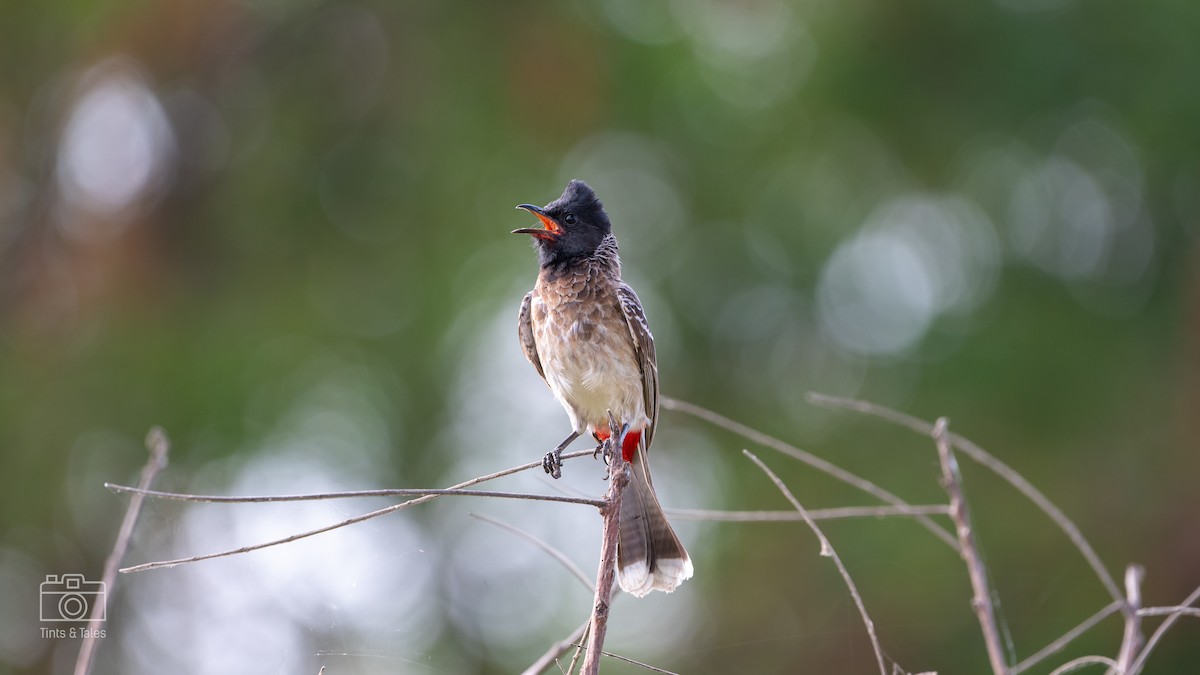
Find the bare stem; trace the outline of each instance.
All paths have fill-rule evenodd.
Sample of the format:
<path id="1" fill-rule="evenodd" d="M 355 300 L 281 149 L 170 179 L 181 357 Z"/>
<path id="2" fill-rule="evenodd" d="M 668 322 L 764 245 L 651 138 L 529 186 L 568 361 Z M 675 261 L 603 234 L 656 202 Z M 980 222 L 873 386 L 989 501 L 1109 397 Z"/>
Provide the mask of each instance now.
<path id="1" fill-rule="evenodd" d="M 589 615 L 588 623 L 585 626 L 581 638 L 577 643 L 567 670 L 567 675 L 571 675 L 574 671 L 582 656 L 585 645 L 591 629 L 591 619 Z M 610 593 L 610 603 L 613 596 Z"/>
<path id="2" fill-rule="evenodd" d="M 1125 617 L 1125 624 L 1123 637 L 1117 660 L 1116 672 L 1120 675 L 1125 675 L 1129 673 L 1133 662 L 1143 642 L 1143 636 L 1141 632 L 1139 611 L 1141 607 L 1141 584 L 1144 578 L 1144 568 L 1138 565 L 1129 565 L 1126 570 L 1125 579 L 1127 601 L 1122 604 L 1121 610 Z"/>
<path id="3" fill-rule="evenodd" d="M 961 554 L 966 564 L 973 592 L 972 605 L 979 621 L 992 670 L 997 675 L 1006 675 L 1009 671 L 1005 660 L 991 599 L 991 594 L 986 569 L 976 543 L 962 487 L 962 478 L 947 436 L 947 421 L 944 417 L 938 419 L 932 430 L 932 435 L 937 447 L 942 473 L 943 486 L 950 499 L 950 516 L 955 523 Z"/>
<path id="4" fill-rule="evenodd" d="M 1114 601 L 1121 602 L 1125 601 L 1114 579 L 1077 526 L 1050 500 L 1019 473 L 968 439 L 952 433 L 948 437 L 952 446 L 992 471 L 1012 485 L 1045 512 L 1074 544 L 1091 567 Z M 925 421 L 886 407 L 868 402 L 808 392 L 806 399 L 813 404 L 835 409 L 845 409 L 877 417 L 924 435 L 932 434 L 933 426 Z"/>
<path id="5" fill-rule="evenodd" d="M 602 655 L 639 667 L 650 672 L 659 673 L 666 675 L 678 675 L 678 673 L 664 669 L 642 662 L 617 654 L 603 650 Z"/>
<path id="6" fill-rule="evenodd" d="M 1090 665 L 1103 665 L 1112 668 L 1116 668 L 1116 662 L 1107 657 L 1099 656 L 1084 656 L 1072 660 L 1053 670 L 1050 675 L 1064 675 L 1070 672 L 1081 669 Z"/>
<path id="7" fill-rule="evenodd" d="M 856 507 L 844 507 L 808 510 L 808 515 L 815 521 L 840 519 L 920 516 L 949 514 L 949 505 L 933 505 Z M 804 520 L 797 511 L 735 511 L 692 509 L 667 509 L 665 513 L 677 519 L 716 522 L 791 522 Z"/>
<path id="8" fill-rule="evenodd" d="M 538 675 L 555 663 L 559 657 L 583 638 L 591 624 L 591 616 L 586 621 L 566 638 L 554 644 L 536 661 L 525 670 L 522 675 Z M 571 673 L 574 669 L 574 661 L 572 661 L 571 668 L 566 672 Z"/>
<path id="9" fill-rule="evenodd" d="M 820 544 L 820 555 L 832 558 L 848 589 L 857 606 L 876 656 L 880 674 L 887 675 L 882 651 L 876 635 L 873 623 L 868 614 L 860 594 L 857 588 L 840 558 L 824 534 L 801 504 L 778 476 L 756 456 L 744 448 L 742 453 L 753 461 L 772 481 L 780 491 L 803 517 L 806 523 L 816 536 Z"/>
<path id="10" fill-rule="evenodd" d="M 874 496 L 882 501 L 897 507 L 910 507 L 908 503 L 885 489 L 824 459 L 702 407 L 680 400 L 664 397 L 659 400 L 662 408 L 680 412 L 711 423 L 761 445 L 771 448 L 827 474 L 836 479 Z M 917 515 L 915 520 L 952 548 L 957 549 L 957 543 L 952 535 L 927 516 Z"/>
<path id="11" fill-rule="evenodd" d="M 1192 606 L 1200 599 L 1200 587 L 1197 587 L 1181 604 L 1176 611 L 1169 614 L 1166 618 L 1151 635 L 1140 653 L 1130 667 L 1126 675 L 1137 675 L 1143 667 L 1150 653 L 1170 627 Z"/>
<path id="12" fill-rule="evenodd" d="M 1138 610 L 1138 614 L 1143 617 L 1152 616 L 1158 616 L 1175 615 L 1196 617 L 1200 618 L 1200 608 L 1179 606 L 1172 606 L 1168 607 L 1151 607 Z"/>
<path id="13" fill-rule="evenodd" d="M 1089 630 L 1101 621 L 1120 609 L 1123 603 L 1114 601 L 1036 653 L 1011 668 L 1010 675 L 1017 675 L 1036 665 L 1049 656 L 1060 651 L 1068 644 L 1080 635 Z"/>
<path id="14" fill-rule="evenodd" d="M 551 556 L 570 572 L 576 578 L 581 582 L 588 591 L 594 591 L 592 584 L 581 569 L 564 553 L 547 542 L 528 531 L 518 527 L 481 514 L 471 513 L 472 517 L 510 532 L 528 541 Z"/>
<path id="15" fill-rule="evenodd" d="M 361 522 L 425 503 L 438 497 L 440 495 L 426 495 L 347 519 L 330 525 L 262 543 L 219 552 L 178 559 L 147 563 L 121 569 L 122 574 L 173 567 L 179 565 L 240 554 L 289 543 Z M 543 467 L 540 460 L 468 480 L 453 486 L 449 489 L 458 490 L 523 471 Z M 561 455 L 564 460 L 593 454 L 593 450 L 583 450 Z"/>
<path id="16" fill-rule="evenodd" d="M 586 505 L 598 508 L 604 505 L 603 500 L 557 495 L 460 489 L 385 489 L 290 495 L 239 496 L 223 496 L 201 495 L 155 491 L 109 483 L 105 483 L 105 487 L 118 493 L 129 493 L 159 499 L 200 503 L 268 503 L 314 501 L 349 498 L 405 496 L 463 496 L 566 503 Z"/>
<path id="17" fill-rule="evenodd" d="M 622 436 L 615 428 L 610 438 L 617 450 L 613 453 L 609 469 L 611 478 L 609 488 L 605 498 L 606 505 L 600 509 L 603 520 L 600 558 L 595 587 L 595 593 L 590 631 L 583 663 L 581 667 L 581 675 L 596 675 L 599 671 L 599 665 L 604 643 L 616 572 L 620 511 L 622 494 L 630 479 L 628 467 L 620 452 Z"/>
<path id="18" fill-rule="evenodd" d="M 112 598 L 118 569 L 127 551 L 144 498 L 136 494 L 129 503 L 113 548 L 106 560 L 102 580 L 107 598 Z M 163 429 L 154 426 L 146 437 L 145 444 L 150 456 L 142 470 L 139 479 L 139 488 L 146 489 L 151 485 L 159 472 L 167 466 L 170 443 Z M 74 675 L 87 675 L 90 671 L 97 644 L 97 638 L 106 609 L 104 600 L 93 605 L 86 633 L 74 669 Z"/>

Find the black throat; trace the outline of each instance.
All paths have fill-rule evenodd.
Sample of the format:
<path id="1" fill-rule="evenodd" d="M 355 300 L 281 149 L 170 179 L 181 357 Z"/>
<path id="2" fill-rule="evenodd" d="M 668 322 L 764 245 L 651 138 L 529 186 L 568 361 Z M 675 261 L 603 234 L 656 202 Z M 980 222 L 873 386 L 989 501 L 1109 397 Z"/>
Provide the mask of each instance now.
<path id="1" fill-rule="evenodd" d="M 569 252 L 553 247 L 550 242 L 537 241 L 539 266 L 543 276 L 550 282 L 564 276 L 573 275 L 585 269 L 598 267 L 616 279 L 620 279 L 620 265 L 618 244 L 616 238 L 609 232 L 591 252 Z"/>

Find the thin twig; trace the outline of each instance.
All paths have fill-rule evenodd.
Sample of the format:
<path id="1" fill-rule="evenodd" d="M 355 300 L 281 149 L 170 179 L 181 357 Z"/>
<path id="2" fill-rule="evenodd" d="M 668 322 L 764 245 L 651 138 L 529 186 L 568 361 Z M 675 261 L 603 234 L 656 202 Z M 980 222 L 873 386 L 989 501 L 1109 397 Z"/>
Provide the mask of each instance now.
<path id="1" fill-rule="evenodd" d="M 858 518 L 903 517 L 910 516 L 949 515 L 949 505 L 916 505 L 911 506 L 844 507 L 821 509 L 812 509 L 807 513 L 814 521 Z M 794 510 L 786 511 L 739 511 L 688 509 L 666 509 L 666 513 L 676 519 L 715 522 L 791 522 L 804 520 L 802 516 Z"/>
<path id="2" fill-rule="evenodd" d="M 581 638 L 577 643 L 567 670 L 565 675 L 571 675 L 574 671 L 582 656 L 591 628 L 591 621 L 589 616 L 589 620 L 584 629 Z M 610 603 L 612 599 L 612 595 L 610 595 Z"/>
<path id="3" fill-rule="evenodd" d="M 1019 473 L 965 437 L 951 433 L 949 439 L 952 445 L 995 473 L 1012 485 L 1045 512 L 1074 544 L 1091 567 L 1114 601 L 1121 602 L 1125 600 L 1114 579 L 1077 526 L 1050 500 Z M 835 409 L 844 409 L 874 416 L 907 428 L 924 435 L 931 434 L 934 426 L 925 421 L 883 406 L 864 401 L 830 396 L 809 391 L 805 398 L 813 404 Z"/>
<path id="4" fill-rule="evenodd" d="M 1141 584 L 1144 578 L 1144 568 L 1138 565 L 1129 565 L 1126 570 L 1125 581 L 1127 601 L 1122 604 L 1121 610 L 1125 617 L 1125 624 L 1122 642 L 1118 654 L 1116 671 L 1118 675 L 1126 675 L 1129 671 L 1132 664 L 1143 642 L 1138 611 L 1141 609 Z"/>
<path id="5" fill-rule="evenodd" d="M 1180 605 L 1175 612 L 1170 613 L 1151 635 L 1138 657 L 1129 668 L 1127 675 L 1137 675 L 1143 667 L 1150 653 L 1170 627 L 1184 614 L 1186 609 L 1194 605 L 1200 598 L 1200 587 L 1197 587 Z"/>
<path id="6" fill-rule="evenodd" d="M 438 495 L 427 495 L 344 520 L 330 525 L 262 543 L 219 552 L 178 559 L 147 563 L 121 569 L 122 574 L 174 567 L 179 565 L 235 555 L 289 543 L 392 513 L 404 509 L 426 503 L 438 497 Z M 468 480 L 453 486 L 449 489 L 458 490 L 523 471 L 543 467 L 540 460 Z M 583 450 L 561 455 L 564 460 L 593 454 L 593 450 Z"/>
<path id="7" fill-rule="evenodd" d="M 1111 668 L 1116 667 L 1116 663 L 1113 659 L 1102 656 L 1084 656 L 1072 660 L 1060 666 L 1051 672 L 1050 675 L 1062 675 L 1080 669 L 1089 665 L 1103 665 Z"/>
<path id="8" fill-rule="evenodd" d="M 1107 606 L 1091 616 L 1039 651 L 1011 668 L 1010 675 L 1017 675 L 1036 665 L 1049 656 L 1060 651 L 1073 640 L 1121 608 L 1123 602 L 1114 601 Z"/>
<path id="9" fill-rule="evenodd" d="M 508 531 L 528 541 L 548 554 L 562 565 L 576 578 L 580 581 L 589 592 L 595 592 L 592 584 L 583 571 L 564 553 L 547 542 L 528 531 L 518 527 L 484 515 L 470 512 L 471 517 Z"/>
<path id="10" fill-rule="evenodd" d="M 606 505 L 600 509 L 603 520 L 600 558 L 596 581 L 591 626 L 583 663 L 580 670 L 581 675 L 597 675 L 607 629 L 607 624 L 616 572 L 620 513 L 623 491 L 630 481 L 629 466 L 625 461 L 620 451 L 625 438 L 610 411 L 611 443 L 616 450 L 612 454 L 609 467 L 610 485 L 605 497 Z"/>
<path id="11" fill-rule="evenodd" d="M 783 482 L 771 469 L 749 450 L 743 449 L 743 454 L 756 464 L 769 478 L 799 513 L 803 515 L 806 523 L 816 536 L 820 544 L 820 555 L 832 558 L 848 589 L 857 606 L 875 653 L 880 674 L 887 675 L 883 654 L 875 632 L 873 622 L 870 618 L 857 588 L 840 558 L 822 531 L 811 518 L 808 513 Z"/>
<path id="12" fill-rule="evenodd" d="M 662 408 L 683 413 L 713 424 L 761 445 L 768 447 L 789 456 L 896 507 L 910 507 L 908 503 L 885 489 L 824 459 L 702 407 L 680 400 L 664 397 L 659 400 Z M 929 517 L 918 514 L 915 520 L 952 548 L 957 549 L 958 545 L 953 536 Z"/>
<path id="13" fill-rule="evenodd" d="M 662 673 L 666 675 L 679 675 L 677 673 L 648 664 L 614 653 L 606 651 L 601 651 L 602 655 L 637 666 L 646 670 L 657 673 Z M 566 672 L 570 673 L 570 669 Z"/>
<path id="14" fill-rule="evenodd" d="M 962 479 L 956 459 L 947 437 L 947 418 L 938 419 L 932 431 L 932 436 L 936 444 L 942 471 L 942 483 L 950 499 L 951 517 L 955 523 L 962 557 L 965 562 L 973 592 L 972 605 L 979 621 L 992 670 L 997 675 L 1004 675 L 1008 673 L 991 599 L 991 591 L 985 566 L 976 543 L 969 512 L 963 492 Z"/>
<path id="15" fill-rule="evenodd" d="M 91 669 L 101 623 L 105 620 L 107 598 L 112 598 L 118 569 L 127 551 L 144 497 L 136 496 L 131 499 L 118 532 L 114 546 L 105 563 L 102 579 L 105 598 L 94 604 L 88 625 L 74 669 L 74 675 L 87 675 Z M 139 488 L 148 489 L 159 472 L 167 466 L 170 443 L 165 431 L 159 427 L 152 427 L 144 441 L 150 456 L 142 469 L 139 479 Z"/>
<path id="16" fill-rule="evenodd" d="M 1145 617 L 1154 616 L 1175 615 L 1196 617 L 1200 618 L 1200 608 L 1179 606 L 1172 606 L 1168 607 L 1154 607 L 1144 608 L 1138 611 L 1139 616 Z"/>
<path id="17" fill-rule="evenodd" d="M 589 614 L 589 618 L 566 638 L 554 644 L 537 660 L 524 671 L 522 675 L 538 675 L 555 663 L 562 654 L 582 639 L 591 623 L 591 618 Z"/>
<path id="18" fill-rule="evenodd" d="M 457 489 L 384 489 L 291 495 L 243 496 L 215 496 L 155 491 L 109 483 L 105 483 L 105 487 L 115 492 L 130 493 L 158 499 L 200 503 L 268 503 L 314 501 L 349 498 L 405 496 L 463 496 L 568 503 L 586 505 L 599 508 L 605 503 L 601 500 L 558 495 Z"/>

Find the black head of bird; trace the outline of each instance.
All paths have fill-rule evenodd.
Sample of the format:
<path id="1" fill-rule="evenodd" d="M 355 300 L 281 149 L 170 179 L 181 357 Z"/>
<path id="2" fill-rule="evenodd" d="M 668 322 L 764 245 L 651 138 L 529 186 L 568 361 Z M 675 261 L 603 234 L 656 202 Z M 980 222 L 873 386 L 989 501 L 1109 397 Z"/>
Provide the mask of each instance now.
<path id="1" fill-rule="evenodd" d="M 543 228 L 521 228 L 513 230 L 513 234 L 531 234 L 538 250 L 540 264 L 544 267 L 592 255 L 611 231 L 611 224 L 607 214 L 595 193 L 587 184 L 579 180 L 572 180 L 559 198 L 542 207 L 529 204 L 521 204 L 516 207 L 531 212 L 541 221 Z"/>

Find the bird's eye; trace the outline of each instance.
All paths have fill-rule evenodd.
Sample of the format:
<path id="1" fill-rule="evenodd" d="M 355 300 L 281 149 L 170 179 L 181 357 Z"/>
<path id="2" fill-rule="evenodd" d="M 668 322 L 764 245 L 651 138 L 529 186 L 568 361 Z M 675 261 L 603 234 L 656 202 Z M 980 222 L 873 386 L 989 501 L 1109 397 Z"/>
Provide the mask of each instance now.
<path id="1" fill-rule="evenodd" d="M 569 225 L 574 225 L 577 221 L 577 217 L 572 213 L 568 213 L 564 218 L 564 222 Z"/>

